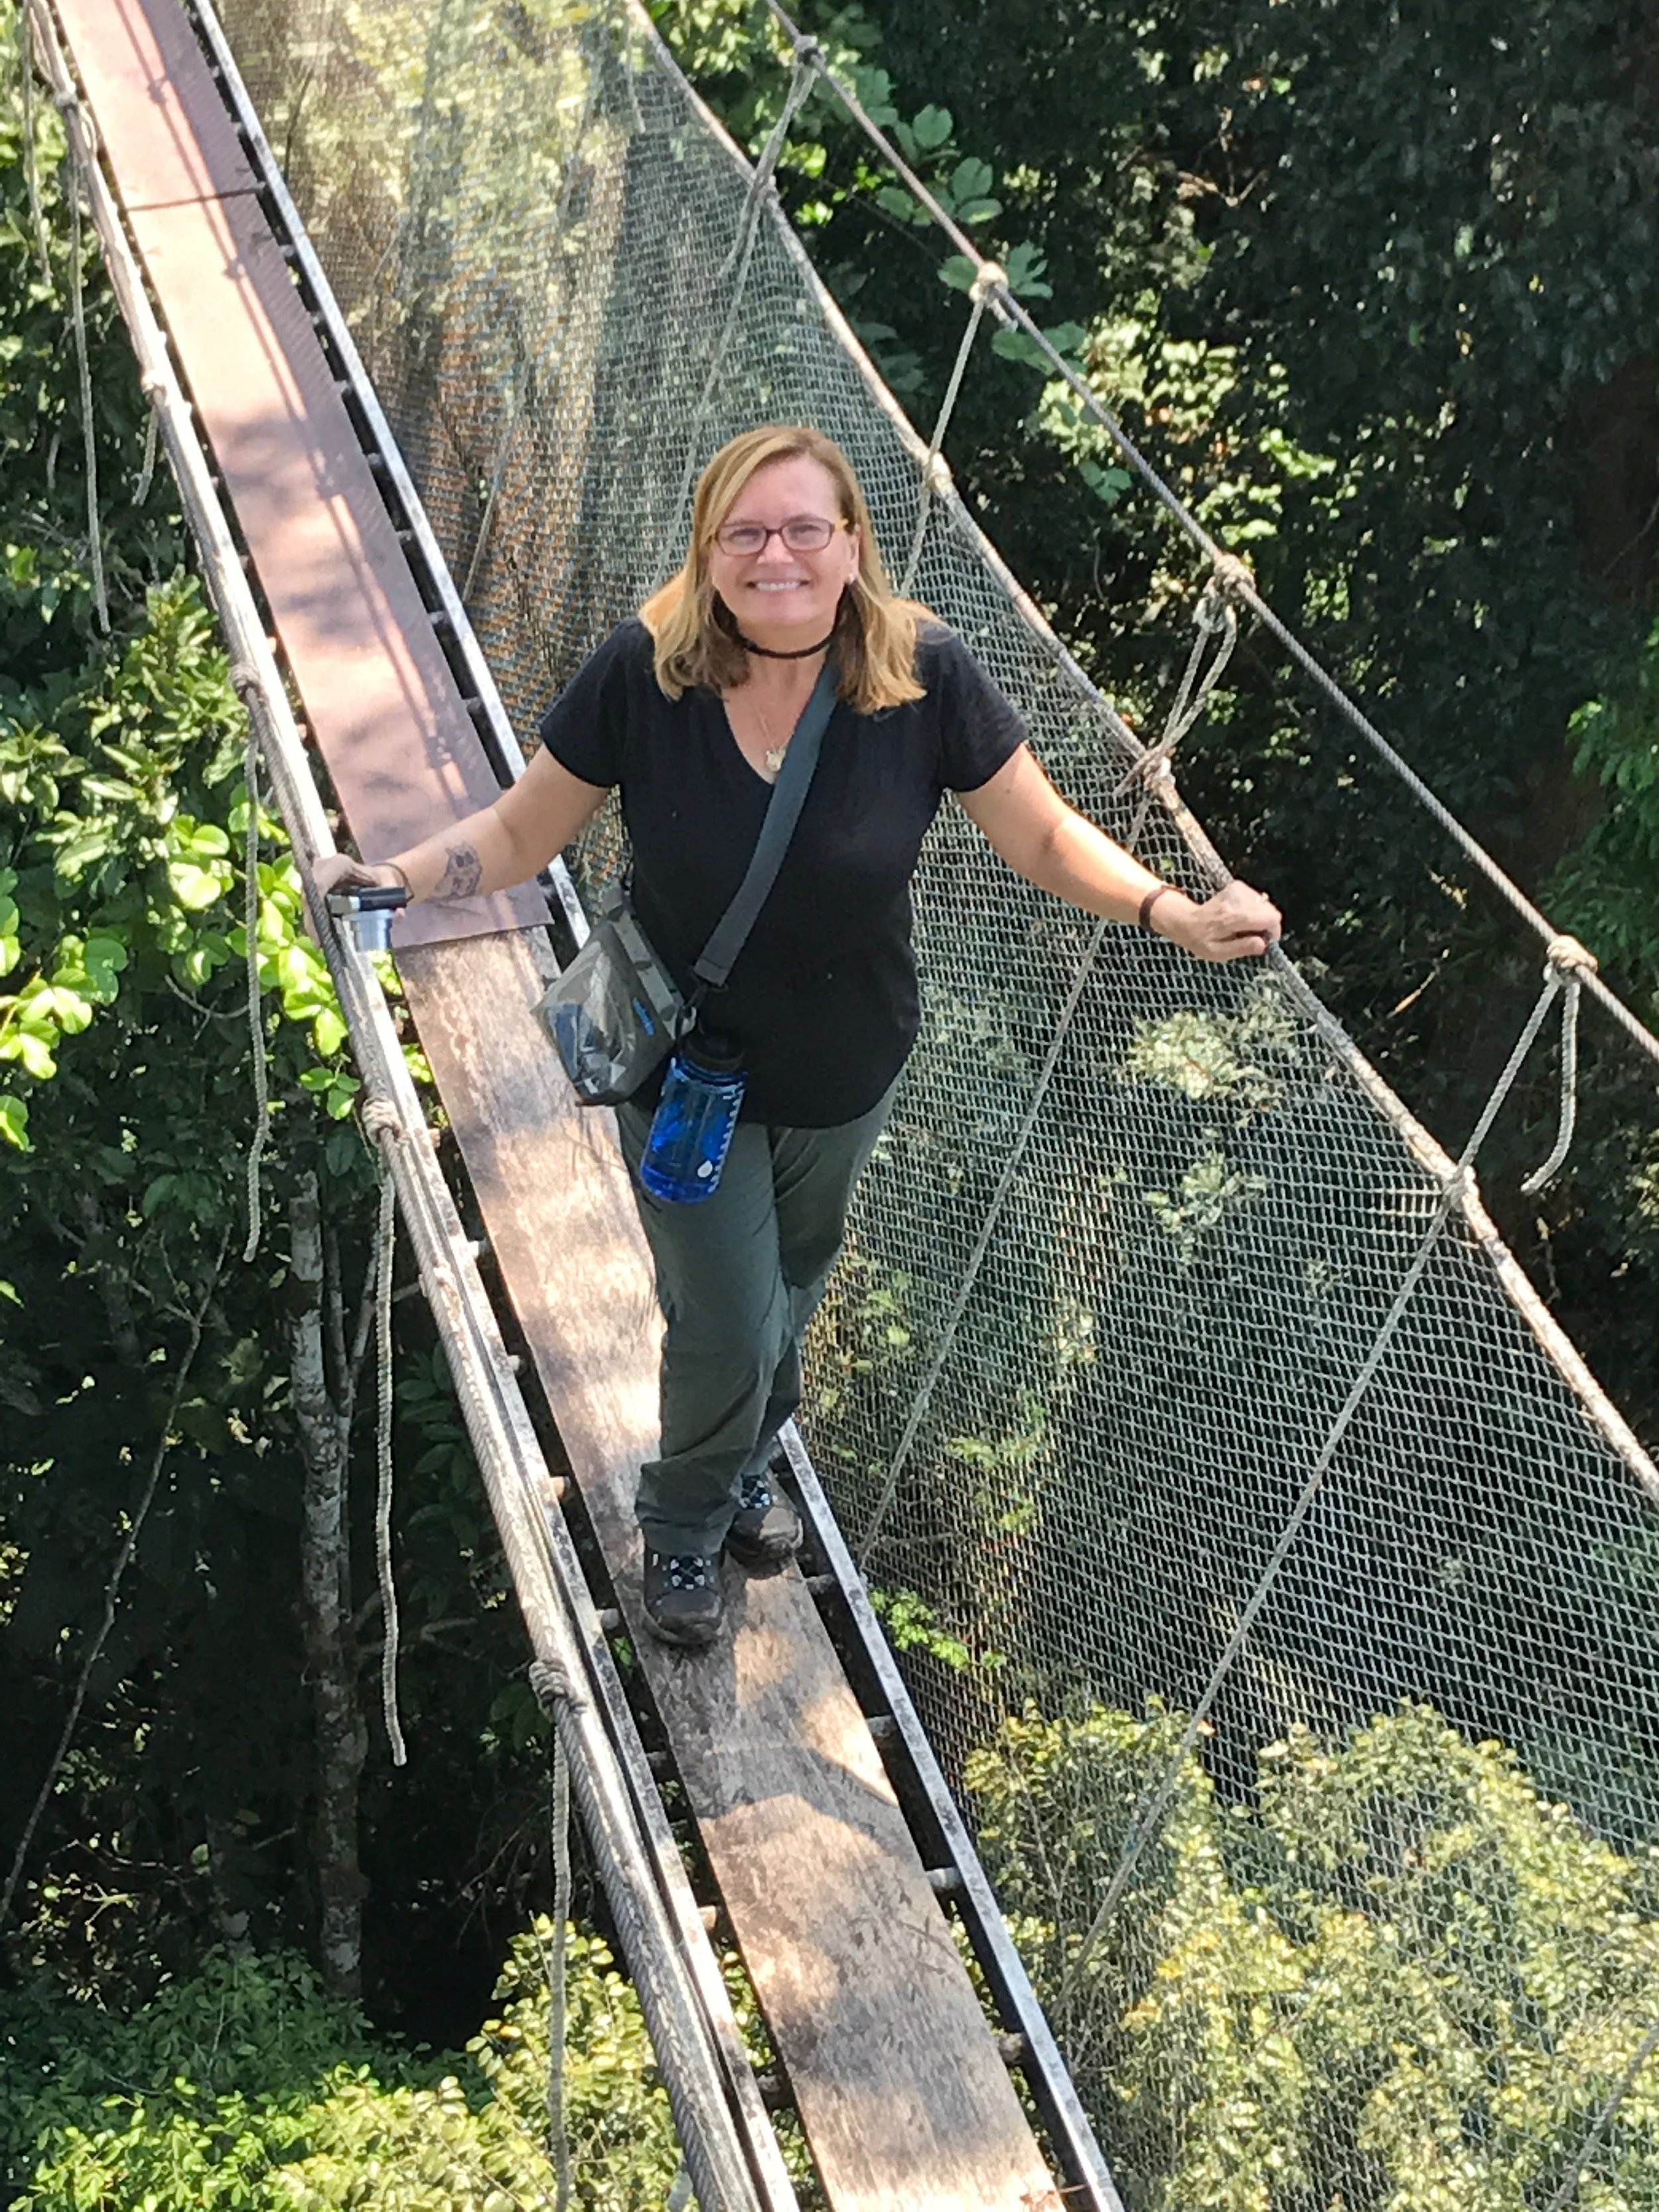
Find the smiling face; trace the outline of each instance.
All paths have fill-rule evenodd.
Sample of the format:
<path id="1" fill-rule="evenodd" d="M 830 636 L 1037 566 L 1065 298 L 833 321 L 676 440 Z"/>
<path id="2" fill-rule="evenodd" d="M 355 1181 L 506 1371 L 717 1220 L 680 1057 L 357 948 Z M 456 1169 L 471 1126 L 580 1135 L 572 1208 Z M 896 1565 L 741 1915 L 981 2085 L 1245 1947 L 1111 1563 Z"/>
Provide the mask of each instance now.
<path id="1" fill-rule="evenodd" d="M 789 651 L 827 637 L 833 629 L 842 592 L 858 573 L 860 539 L 856 529 L 838 526 L 822 550 L 792 550 L 776 532 L 798 519 L 817 518 L 842 526 L 845 520 L 837 485 L 827 468 L 807 454 L 793 454 L 767 463 L 749 477 L 721 520 L 721 527 L 753 524 L 771 532 L 759 552 L 729 554 L 716 541 L 708 545 L 706 556 L 709 582 L 745 637 L 779 651 Z"/>

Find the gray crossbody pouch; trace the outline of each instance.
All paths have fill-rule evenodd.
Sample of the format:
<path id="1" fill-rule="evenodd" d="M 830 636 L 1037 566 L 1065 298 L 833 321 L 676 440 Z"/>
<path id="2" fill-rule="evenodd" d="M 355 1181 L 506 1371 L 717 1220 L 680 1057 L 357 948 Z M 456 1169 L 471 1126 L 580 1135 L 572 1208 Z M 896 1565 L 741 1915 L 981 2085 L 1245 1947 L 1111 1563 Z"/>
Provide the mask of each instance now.
<path id="1" fill-rule="evenodd" d="M 613 1105 L 631 1097 L 695 1022 L 707 991 L 723 986 L 774 884 L 799 819 L 835 701 L 836 678 L 827 661 L 792 735 L 747 870 L 734 897 L 693 967 L 696 983 L 689 997 L 680 993 L 666 965 L 653 949 L 632 908 L 626 878 L 613 881 L 602 890 L 589 938 L 537 1006 L 581 1104 Z"/>

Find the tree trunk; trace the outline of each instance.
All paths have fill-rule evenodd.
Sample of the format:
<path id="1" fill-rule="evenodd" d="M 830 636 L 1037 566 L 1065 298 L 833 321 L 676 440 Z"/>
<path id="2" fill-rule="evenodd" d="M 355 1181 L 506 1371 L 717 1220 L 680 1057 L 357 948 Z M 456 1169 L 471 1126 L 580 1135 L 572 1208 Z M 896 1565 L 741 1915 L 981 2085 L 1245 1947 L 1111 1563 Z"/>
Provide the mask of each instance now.
<path id="1" fill-rule="evenodd" d="M 358 1697 L 351 1624 L 347 1488 L 349 1429 L 331 1389 L 325 1341 L 325 1256 L 317 1180 L 307 1172 L 290 1204 L 290 1332 L 293 1406 L 305 1474 L 301 1546 L 303 1623 L 315 1727 L 315 1861 L 320 1899 L 320 1959 L 325 1982 L 335 1994 L 355 1997 L 360 1991 L 363 1883 L 358 1859 L 359 1787 L 367 1750 L 366 1728 Z"/>

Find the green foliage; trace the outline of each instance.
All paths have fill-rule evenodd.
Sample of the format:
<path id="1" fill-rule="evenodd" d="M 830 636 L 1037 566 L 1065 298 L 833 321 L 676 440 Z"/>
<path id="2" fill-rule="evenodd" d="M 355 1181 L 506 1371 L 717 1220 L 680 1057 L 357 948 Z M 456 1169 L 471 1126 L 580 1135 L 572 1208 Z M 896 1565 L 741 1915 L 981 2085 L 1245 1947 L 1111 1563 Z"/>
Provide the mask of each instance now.
<path id="1" fill-rule="evenodd" d="M 1340 2203 L 1346 2212 L 1491 2212 L 1551 2201 L 1659 2016 L 1659 1851 L 1622 1857 L 1542 1797 L 1509 1750 L 1466 1740 L 1428 1708 L 1404 1706 L 1330 1749 L 1300 1729 L 1262 1752 L 1256 1802 L 1224 1806 L 1196 1756 L 1179 1757 L 1182 1717 L 1154 1707 L 1145 1720 L 1097 1707 L 1074 1719 L 1016 1718 L 967 1770 L 988 1862 L 1114 2154 L 1115 2174 L 1138 2212 L 1284 2212 Z M 1643 2212 L 1659 2190 L 1659 2061 L 1649 2060 L 1585 2166 L 1577 2200 L 1602 2212 Z M 1116 1911 L 1091 1951 L 1083 1943 L 1137 1810 L 1167 1777 L 1170 1796 Z"/>
<path id="2" fill-rule="evenodd" d="M 515 1942 L 496 1989 L 497 2010 L 461 2055 L 435 2060 L 388 2046 L 354 2008 L 327 2000 L 305 1963 L 290 1955 L 210 1954 L 191 1978 L 166 1986 L 142 2013 L 123 2019 L 33 1996 L 0 2001 L 0 2032 L 15 2085 L 0 2125 L 18 2212 L 76 2212 L 95 2204 L 143 2204 L 155 2212 L 236 2207 L 252 2212 L 339 2212 L 342 2207 L 383 2208 L 383 2212 L 505 2212 L 505 2208 L 551 2206 L 555 2193 L 547 2148 L 550 1923 L 541 1922 Z M 656 2078 L 639 2006 L 599 1938 L 565 1931 L 568 2004 L 564 2094 L 578 2202 L 597 2212 L 626 2212 L 665 2197 L 679 2163 L 666 2094 Z"/>
<path id="3" fill-rule="evenodd" d="M 1608 805 L 1579 846 L 1559 868 L 1552 888 L 1564 921 L 1636 986 L 1649 1021 L 1659 1020 L 1659 625 L 1655 625 L 1634 672 L 1614 696 L 1585 702 L 1572 717 L 1579 771 L 1595 776 L 1611 796 Z"/>
<path id="4" fill-rule="evenodd" d="M 325 964 L 301 929 L 299 883 L 276 823 L 261 821 L 257 933 L 271 1109 L 262 1249 L 243 1267 L 245 1163 L 255 1109 L 244 954 L 245 725 L 166 474 L 145 469 L 145 405 L 125 336 L 89 240 L 84 269 L 100 520 L 112 621 L 106 636 L 91 603 L 78 375 L 70 329 L 61 122 L 44 96 L 33 110 L 48 268 L 41 270 L 23 174 L 15 10 L 0 0 L 0 1133 L 8 1167 L 0 1182 L 0 1680 L 9 1755 L 0 1769 L 0 1832 L 21 1833 L 103 1614 L 112 1565 L 159 1449 L 157 1489 L 5 1935 L 9 1966 L 119 2008 L 184 1979 L 216 1933 L 290 1942 L 313 1917 L 313 1713 L 295 1599 L 302 1475 L 292 1395 L 285 1200 L 301 1174 L 319 1177 L 331 1298 L 329 1382 L 339 1406 L 351 1396 L 350 1335 L 373 1249 L 375 1163 L 349 1116 L 356 1085 Z M 544 1808 L 540 1742 L 516 1749 L 488 1728 L 488 1712 L 522 1656 L 492 1530 L 416 1307 L 400 1306 L 398 1431 L 405 1715 L 420 1752 L 380 1844 L 372 1771 L 365 1827 L 371 1991 L 392 2016 L 423 1995 L 420 1932 L 450 1883 L 495 1866 L 473 1901 L 506 1887 L 524 1917 L 522 1823 Z M 366 1680 L 378 1663 L 368 1483 L 356 1483 L 348 1601 Z M 471 2022 L 495 1962 L 483 1943 L 445 1927 L 443 1975 Z M 202 1341 L 183 1369 L 197 1314 Z"/>

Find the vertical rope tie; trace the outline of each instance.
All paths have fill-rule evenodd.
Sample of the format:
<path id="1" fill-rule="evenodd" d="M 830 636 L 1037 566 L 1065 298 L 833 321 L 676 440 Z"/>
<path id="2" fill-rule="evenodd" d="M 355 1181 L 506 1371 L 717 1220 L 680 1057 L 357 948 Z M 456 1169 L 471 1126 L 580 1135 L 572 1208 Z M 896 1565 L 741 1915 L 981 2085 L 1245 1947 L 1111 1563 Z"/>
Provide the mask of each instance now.
<path id="1" fill-rule="evenodd" d="M 1201 718 L 1237 643 L 1238 619 L 1235 601 L 1242 581 L 1250 578 L 1247 565 L 1232 556 L 1218 556 L 1194 611 L 1195 634 L 1182 680 L 1159 739 L 1137 760 L 1111 794 L 1115 801 L 1138 785 L 1141 793 L 1134 820 L 1121 841 L 1132 852 L 1138 844 L 1158 785 L 1170 779 L 1172 757 L 1180 744 Z"/>
<path id="2" fill-rule="evenodd" d="M 460 594 L 463 605 L 468 607 L 485 562 L 510 459 L 530 410 L 534 386 L 536 364 L 532 360 L 517 380 L 506 428 L 500 441 L 484 507 Z M 556 243 L 565 237 L 576 179 L 583 173 L 583 152 L 599 100 L 602 73 L 594 69 L 590 70 L 583 107 L 565 158 L 548 234 Z"/>
<path id="3" fill-rule="evenodd" d="M 144 452 L 139 476 L 136 483 L 133 497 L 135 507 L 142 507 L 147 501 L 153 482 L 158 452 L 159 436 L 159 417 L 153 405 L 147 422 Z"/>
<path id="4" fill-rule="evenodd" d="M 1369 1392 L 1452 1212 L 1464 1201 L 1472 1186 L 1474 1164 L 1564 984 L 1564 969 L 1555 964 L 1547 968 L 1543 989 L 1453 1171 L 1443 1183 L 1434 1212 L 1375 1340 L 1325 1439 L 1314 1467 L 1156 1786 L 1148 1786 L 1132 1815 L 1122 1853 L 1100 1905 L 1066 1969 L 1058 1996 L 1057 2008 L 1063 2014 L 1101 1936 L 1116 1911 L 1135 1867 L 1155 1834 L 1181 1774 L 1224 1685 L 1273 1589 L 1363 1401 Z"/>
<path id="5" fill-rule="evenodd" d="M 83 240 L 78 170 L 71 173 L 68 195 L 70 216 L 70 309 L 75 338 L 83 431 L 88 555 L 99 629 L 106 636 L 112 629 L 103 557 L 99 496 L 95 421 L 86 325 L 82 260 Z M 66 112 L 77 104 L 68 95 L 58 102 Z"/>
<path id="6" fill-rule="evenodd" d="M 21 79 L 22 155 L 26 185 L 33 241 L 43 283 L 50 289 L 53 284 L 49 235 L 40 188 L 36 143 L 34 70 L 31 46 L 30 6 L 20 6 L 16 18 L 17 52 Z"/>
<path id="7" fill-rule="evenodd" d="M 971 309 L 922 465 L 916 518 L 908 555 L 899 586 L 900 595 L 910 596 L 919 568 L 933 498 L 948 491 L 951 479 L 941 452 L 983 317 L 994 295 L 1006 288 L 1006 270 L 993 260 L 981 264 L 969 289 Z"/>
<path id="8" fill-rule="evenodd" d="M 572 2198 L 573 2175 L 565 2092 L 565 2059 L 568 2033 L 568 1946 L 573 1891 L 570 1836 L 571 1792 L 568 1759 L 559 1725 L 561 1711 L 577 1702 L 564 1668 L 554 1662 L 536 1659 L 527 1669 L 531 1687 L 553 1726 L 552 1848 L 554 1866 L 553 1942 L 544 1949 L 544 1968 L 549 1987 L 548 2074 L 545 2102 L 548 2124 L 547 2146 L 556 2182 L 555 2212 L 567 2212 Z"/>
<path id="9" fill-rule="evenodd" d="M 1583 975 L 1596 971 L 1596 958 L 1581 944 L 1571 936 L 1560 935 L 1553 939 L 1547 950 L 1546 974 L 1559 976 L 1562 988 L 1562 1020 L 1559 1098 L 1557 1139 L 1547 1160 L 1520 1186 L 1524 1195 L 1537 1195 L 1552 1182 L 1565 1162 L 1575 1134 L 1577 1107 L 1577 1027 Z"/>
<path id="10" fill-rule="evenodd" d="M 380 1677 L 383 1719 L 394 1767 L 407 1765 L 407 1752 L 398 1711 L 398 1680 L 400 1628 L 392 1548 L 394 1473 L 392 1457 L 392 1281 L 396 1245 L 396 1187 L 389 1166 L 391 1151 L 402 1137 L 402 1126 L 394 1107 L 382 1098 L 372 1097 L 362 1107 L 362 1123 L 379 1152 L 380 1201 L 375 1260 L 375 1318 L 377 1390 L 375 1557 L 383 1622 Z"/>
<path id="11" fill-rule="evenodd" d="M 798 47 L 782 109 L 757 162 L 739 216 L 732 246 L 714 278 L 717 287 L 735 271 L 728 307 L 687 436 L 686 453 L 678 493 L 668 514 L 659 568 L 665 574 L 672 549 L 680 543 L 702 448 L 702 437 L 743 305 L 763 211 L 769 197 L 775 198 L 775 173 L 792 124 L 823 65 L 823 54 L 812 41 L 803 41 Z"/>
<path id="12" fill-rule="evenodd" d="M 1659 2049 L 1659 2019 L 1646 2032 L 1613 2093 L 1597 2114 L 1584 2142 L 1544 2212 L 1564 2212 L 1577 2193 L 1584 2170 L 1646 2064 Z"/>
<path id="13" fill-rule="evenodd" d="M 260 759 L 256 723 L 250 709 L 245 755 L 245 781 L 247 817 L 245 836 L 245 933 L 246 992 L 254 1097 L 253 1126 L 246 1164 L 246 1236 L 242 1255 L 245 1265 L 252 1261 L 258 1251 L 262 1229 L 260 1177 L 269 1128 L 269 1074 L 263 1011 L 258 944 L 260 902 L 259 858 Z M 255 681 L 246 671 L 233 671 L 233 681 L 246 703 L 247 691 Z"/>
<path id="14" fill-rule="evenodd" d="M 1029 1102 L 941 1330 L 939 1340 L 916 1393 L 869 1521 L 857 1546 L 856 1559 L 861 1571 L 866 1568 L 894 1503 L 899 1481 L 950 1356 L 1008 1199 L 1013 1190 L 1061 1052 L 1097 962 L 1109 924 L 1097 922 L 1060 1012 Z"/>

